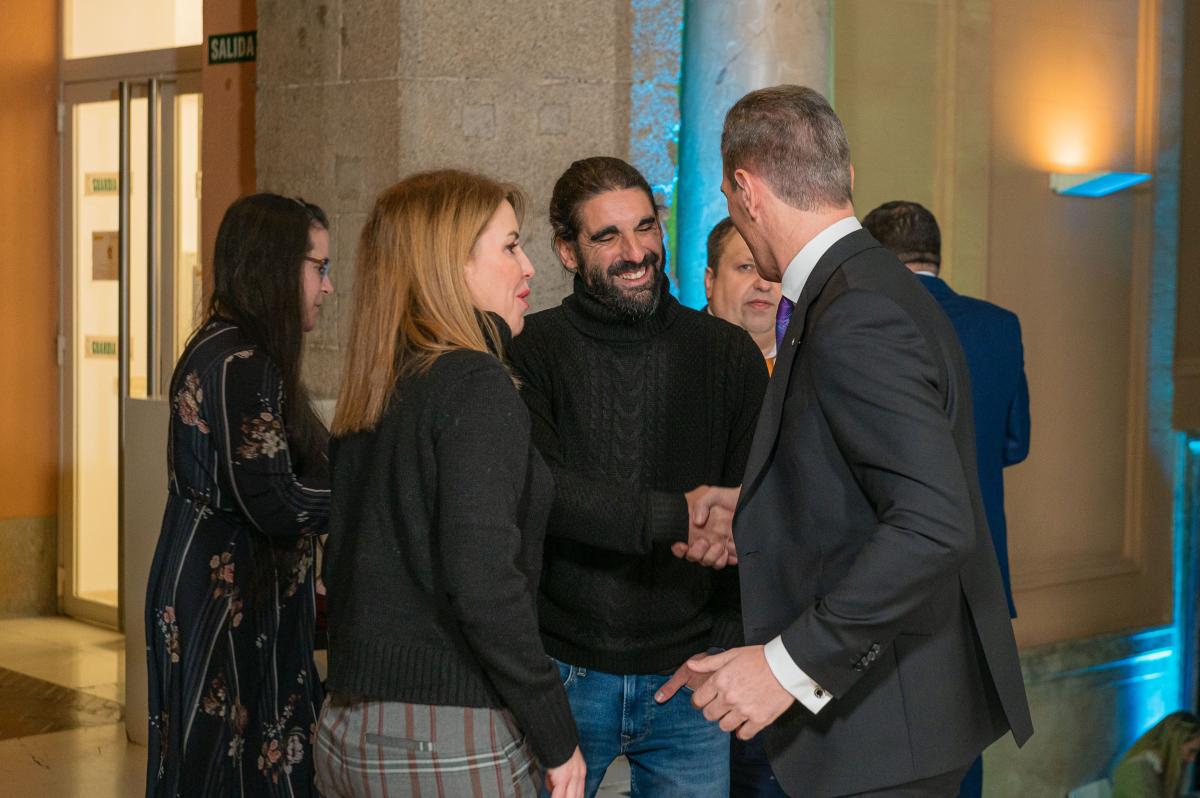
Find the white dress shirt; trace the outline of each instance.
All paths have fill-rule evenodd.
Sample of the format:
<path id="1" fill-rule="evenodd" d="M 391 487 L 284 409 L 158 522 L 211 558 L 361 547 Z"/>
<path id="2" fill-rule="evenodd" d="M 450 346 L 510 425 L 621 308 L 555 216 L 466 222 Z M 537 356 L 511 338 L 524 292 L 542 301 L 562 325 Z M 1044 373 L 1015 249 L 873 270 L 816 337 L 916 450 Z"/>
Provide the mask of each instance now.
<path id="1" fill-rule="evenodd" d="M 793 303 L 797 301 L 808 279 L 821 257 L 839 240 L 861 228 L 859 221 L 852 215 L 833 223 L 810 240 L 790 261 L 782 276 L 782 293 Z M 772 672 L 781 685 L 809 710 L 816 715 L 833 697 L 795 664 L 795 660 L 784 645 L 781 636 L 777 636 L 765 645 L 764 651 L 767 662 Z"/>

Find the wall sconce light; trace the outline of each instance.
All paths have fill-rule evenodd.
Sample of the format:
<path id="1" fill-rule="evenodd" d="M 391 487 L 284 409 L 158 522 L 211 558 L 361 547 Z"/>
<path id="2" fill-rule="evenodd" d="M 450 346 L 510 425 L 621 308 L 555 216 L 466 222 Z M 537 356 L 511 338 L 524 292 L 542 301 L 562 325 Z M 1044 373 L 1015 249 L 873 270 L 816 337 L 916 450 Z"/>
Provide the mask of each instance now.
<path id="1" fill-rule="evenodd" d="M 1055 193 L 1066 196 L 1087 197 L 1102 197 L 1151 180 L 1152 175 L 1148 173 L 1124 172 L 1106 172 L 1072 173 L 1050 173 L 1050 187 Z"/>

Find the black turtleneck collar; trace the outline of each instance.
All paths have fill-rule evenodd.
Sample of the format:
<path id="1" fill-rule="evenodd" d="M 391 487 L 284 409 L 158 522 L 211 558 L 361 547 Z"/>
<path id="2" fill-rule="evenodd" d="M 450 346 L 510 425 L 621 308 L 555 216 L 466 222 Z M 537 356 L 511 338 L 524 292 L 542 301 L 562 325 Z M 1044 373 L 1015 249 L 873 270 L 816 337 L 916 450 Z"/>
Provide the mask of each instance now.
<path id="1" fill-rule="evenodd" d="M 660 283 L 660 297 L 657 309 L 648 317 L 635 321 L 599 301 L 588 289 L 582 278 L 577 273 L 574 278 L 573 293 L 562 301 L 567 318 L 573 326 L 585 335 L 606 340 L 633 341 L 651 337 L 668 328 L 678 316 L 680 305 L 670 293 L 669 278 L 664 273 Z"/>

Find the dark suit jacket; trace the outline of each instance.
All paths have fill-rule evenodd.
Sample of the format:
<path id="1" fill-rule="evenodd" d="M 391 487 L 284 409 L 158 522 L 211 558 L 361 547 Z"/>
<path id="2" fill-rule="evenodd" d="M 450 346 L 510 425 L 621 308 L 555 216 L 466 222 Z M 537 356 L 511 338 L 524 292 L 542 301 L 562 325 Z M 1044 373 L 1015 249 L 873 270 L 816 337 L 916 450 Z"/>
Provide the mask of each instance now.
<path id="1" fill-rule="evenodd" d="M 965 767 L 981 750 L 1011 728 L 1019 745 L 1033 733 L 1015 643 L 976 476 L 970 389 L 966 362 L 948 319 L 917 279 L 868 233 L 860 230 L 837 242 L 818 262 L 796 305 L 759 418 L 735 522 L 747 643 L 765 643 L 779 634 L 796 664 L 835 697 L 816 716 L 797 703 L 766 730 L 764 741 L 775 773 L 789 794 L 822 797 L 893 786 Z"/>
<path id="2" fill-rule="evenodd" d="M 1028 455 L 1030 443 L 1029 393 L 1024 369 L 1020 325 L 1016 314 L 989 302 L 957 294 L 942 280 L 934 276 L 917 275 L 943 309 L 954 327 L 967 360 L 971 379 L 977 463 L 982 497 L 1011 615 L 1016 618 L 1010 583 L 1004 500 L 1003 468 L 1023 461 Z"/>

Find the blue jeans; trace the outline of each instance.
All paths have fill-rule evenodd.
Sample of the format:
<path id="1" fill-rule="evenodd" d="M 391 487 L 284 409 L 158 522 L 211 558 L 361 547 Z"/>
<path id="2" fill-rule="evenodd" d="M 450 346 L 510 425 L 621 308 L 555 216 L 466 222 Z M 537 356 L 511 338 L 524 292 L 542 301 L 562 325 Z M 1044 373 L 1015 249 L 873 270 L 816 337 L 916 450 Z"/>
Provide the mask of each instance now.
<path id="1" fill-rule="evenodd" d="M 559 662 L 558 666 L 580 735 L 580 746 L 588 768 L 585 796 L 594 797 L 609 766 L 616 757 L 623 754 L 631 764 L 631 798 L 726 798 L 729 793 L 729 736 L 691 704 L 691 692 L 686 686 L 665 704 L 657 704 L 653 695 L 670 677 L 655 675 L 617 675 L 585 669 Z"/>

